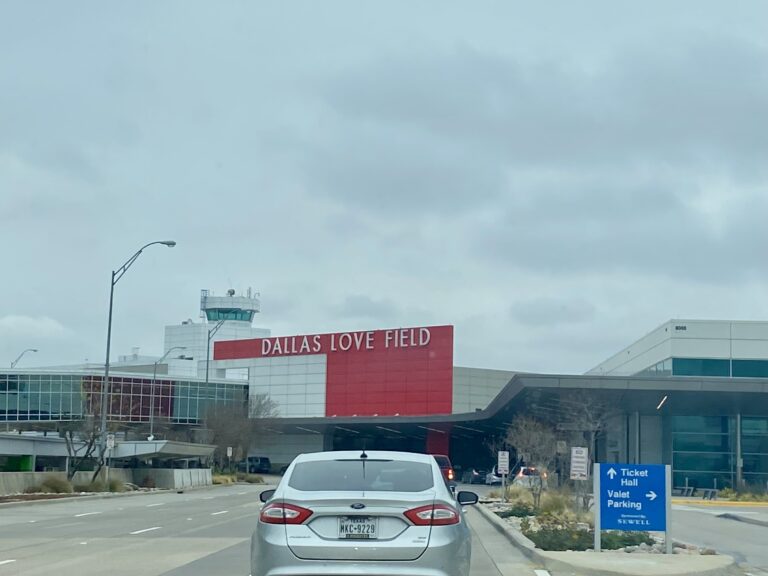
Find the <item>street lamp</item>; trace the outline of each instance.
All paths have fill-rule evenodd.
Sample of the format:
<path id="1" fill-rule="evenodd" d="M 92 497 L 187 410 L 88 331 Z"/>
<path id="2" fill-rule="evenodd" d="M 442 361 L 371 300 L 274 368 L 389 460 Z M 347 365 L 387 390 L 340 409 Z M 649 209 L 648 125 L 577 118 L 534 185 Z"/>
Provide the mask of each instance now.
<path id="1" fill-rule="evenodd" d="M 218 321 L 215 327 L 208 330 L 207 350 L 206 359 L 206 363 L 205 384 L 207 385 L 209 381 L 209 371 L 210 349 L 211 339 L 215 334 L 221 327 L 225 321 L 224 319 Z"/>
<path id="2" fill-rule="evenodd" d="M 34 352 L 34 353 L 38 352 L 38 349 L 28 348 L 21 352 L 18 356 L 10 365 L 11 368 L 14 368 L 23 356 L 28 352 Z"/>
<path id="3" fill-rule="evenodd" d="M 154 403 L 157 367 L 173 350 L 186 350 L 186 346 L 174 346 L 167 351 L 161 358 L 154 363 L 150 399 L 150 429 L 149 440 L 153 440 L 154 436 L 153 432 L 154 428 Z"/>
<path id="4" fill-rule="evenodd" d="M 170 240 L 151 242 L 143 246 L 136 252 L 120 267 L 116 270 L 112 270 L 111 279 L 108 324 L 105 365 L 104 378 L 101 393 L 101 413 L 100 436 L 100 459 L 103 466 L 106 453 L 107 433 L 107 403 L 110 385 L 109 378 L 110 355 L 112 320 L 114 288 L 116 284 L 143 252 L 149 246 L 162 244 L 168 247 L 174 247 L 177 242 Z"/>

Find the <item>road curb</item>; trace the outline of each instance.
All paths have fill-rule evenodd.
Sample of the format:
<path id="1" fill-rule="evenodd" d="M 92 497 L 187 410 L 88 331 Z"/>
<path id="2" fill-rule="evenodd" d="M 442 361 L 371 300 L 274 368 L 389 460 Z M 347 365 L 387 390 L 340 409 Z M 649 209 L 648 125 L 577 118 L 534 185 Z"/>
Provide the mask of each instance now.
<path id="1" fill-rule="evenodd" d="M 740 522 L 764 527 L 768 527 L 768 521 L 759 520 L 731 513 L 724 513 L 717 516 L 719 518 L 727 519 Z"/>
<path id="2" fill-rule="evenodd" d="M 156 489 L 149 491 L 135 491 L 115 493 L 101 493 L 84 496 L 75 495 L 71 495 L 59 498 L 0 503 L 0 509 L 21 506 L 52 504 L 67 502 L 76 502 L 105 499 L 118 498 L 146 495 L 179 493 L 198 490 L 223 487 L 230 487 L 246 485 L 255 486 L 267 486 L 266 484 L 232 483 L 230 484 L 214 484 L 202 486 L 187 487 L 172 489 Z"/>
<path id="3" fill-rule="evenodd" d="M 474 508 L 511 543 L 530 560 L 541 565 L 548 570 L 555 572 L 561 572 L 575 574 L 585 573 L 584 568 L 564 561 L 551 558 L 541 553 L 529 539 L 511 527 L 494 513 L 488 510 L 484 505 L 480 504 Z M 731 576 L 744 573 L 737 570 L 737 562 L 732 558 L 729 566 L 705 571 L 698 571 L 686 573 L 678 573 L 677 576 L 688 574 L 699 576 Z M 588 572 L 589 576 L 625 576 L 625 572 L 589 568 Z M 653 576 L 653 572 L 648 572 L 649 576 Z"/>

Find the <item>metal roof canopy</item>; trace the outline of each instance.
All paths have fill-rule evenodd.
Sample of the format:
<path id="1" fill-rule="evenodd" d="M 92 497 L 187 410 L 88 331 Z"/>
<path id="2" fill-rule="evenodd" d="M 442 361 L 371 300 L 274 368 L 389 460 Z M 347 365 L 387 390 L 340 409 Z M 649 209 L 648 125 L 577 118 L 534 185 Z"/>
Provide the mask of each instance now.
<path id="1" fill-rule="evenodd" d="M 563 391 L 596 391 L 603 400 L 613 403 L 623 412 L 661 415 L 727 415 L 734 414 L 768 416 L 768 379 L 676 377 L 657 378 L 647 377 L 579 376 L 526 374 L 516 374 L 485 409 L 476 412 L 445 415 L 288 418 L 266 419 L 264 423 L 266 431 L 281 434 L 321 434 L 341 432 L 370 435 L 399 434 L 415 437 L 425 437 L 430 430 L 455 436 L 462 434 L 497 434 L 506 428 L 514 415 L 523 411 L 534 401 L 544 409 L 548 403 L 556 404 Z M 663 407 L 659 410 L 660 401 L 666 396 Z"/>
<path id="2" fill-rule="evenodd" d="M 141 458 L 143 459 L 156 457 L 170 459 L 201 458 L 212 456 L 216 448 L 216 445 L 200 444 L 163 440 L 157 441 L 123 441 L 117 442 L 110 458 L 117 459 Z"/>
<path id="3" fill-rule="evenodd" d="M 112 459 L 147 458 L 183 459 L 190 458 L 203 458 L 212 456 L 216 448 L 214 445 L 190 443 L 160 440 L 161 441 L 118 441 L 111 455 Z M 26 455 L 65 457 L 68 455 L 65 439 L 54 436 L 29 435 L 10 433 L 0 433 L 0 454 L 5 456 Z M 84 445 L 82 441 L 75 441 L 76 449 L 81 450 Z"/>

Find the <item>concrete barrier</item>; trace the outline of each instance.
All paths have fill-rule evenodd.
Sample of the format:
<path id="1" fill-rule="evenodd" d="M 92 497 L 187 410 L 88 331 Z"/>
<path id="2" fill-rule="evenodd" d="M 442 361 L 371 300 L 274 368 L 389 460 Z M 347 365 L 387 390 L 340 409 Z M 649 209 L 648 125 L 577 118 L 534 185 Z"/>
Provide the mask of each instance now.
<path id="1" fill-rule="evenodd" d="M 110 468 L 109 474 L 110 480 L 114 480 L 141 485 L 151 482 L 156 488 L 177 489 L 212 485 L 212 471 L 208 469 L 168 469 L 146 468 L 133 469 L 121 468 Z M 58 478 L 66 481 L 66 472 L 1 472 L 0 477 L 0 495 L 23 493 L 28 488 L 37 487 L 49 478 Z M 91 483 L 93 472 L 89 471 L 76 472 L 71 482 L 74 485 L 87 485 Z M 100 475 L 100 480 L 104 480 L 105 475 L 103 470 Z"/>
<path id="2" fill-rule="evenodd" d="M 46 479 L 55 478 L 66 480 L 66 472 L 0 472 L 0 495 L 15 494 L 22 493 L 28 488 L 36 487 L 43 483 Z"/>

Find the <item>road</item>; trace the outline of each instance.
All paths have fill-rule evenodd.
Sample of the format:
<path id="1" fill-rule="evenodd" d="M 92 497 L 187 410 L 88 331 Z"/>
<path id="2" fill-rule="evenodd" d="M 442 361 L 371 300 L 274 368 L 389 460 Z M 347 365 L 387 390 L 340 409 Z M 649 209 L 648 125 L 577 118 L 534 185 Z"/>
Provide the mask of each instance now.
<path id="1" fill-rule="evenodd" d="M 235 485 L 177 493 L 155 493 L 104 499 L 72 500 L 0 508 L 0 576 L 38 576 L 54 574 L 76 574 L 80 576 L 207 576 L 247 576 L 249 572 L 249 545 L 260 507 L 258 495 L 265 486 Z M 483 519 L 469 508 L 468 517 L 473 535 L 472 576 L 536 575 L 535 568 Z"/>
<path id="2" fill-rule="evenodd" d="M 728 506 L 725 502 L 713 505 L 699 504 L 693 499 L 690 505 L 673 505 L 672 522 L 674 539 L 712 548 L 721 553 L 732 556 L 749 572 L 768 576 L 768 527 L 738 521 L 722 517 L 723 514 L 734 514 L 746 518 L 768 523 L 768 508 L 762 507 Z"/>

